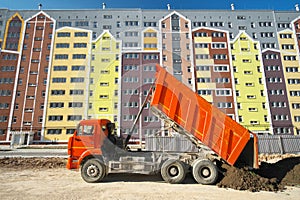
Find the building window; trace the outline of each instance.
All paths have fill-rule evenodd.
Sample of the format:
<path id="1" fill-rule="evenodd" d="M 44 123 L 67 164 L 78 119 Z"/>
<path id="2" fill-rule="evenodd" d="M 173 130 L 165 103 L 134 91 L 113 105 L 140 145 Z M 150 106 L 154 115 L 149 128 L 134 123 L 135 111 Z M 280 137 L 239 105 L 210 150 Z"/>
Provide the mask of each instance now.
<path id="1" fill-rule="evenodd" d="M 58 32 L 57 35 L 57 37 L 70 37 L 70 32 Z"/>
<path id="2" fill-rule="evenodd" d="M 89 22 L 87 21 L 76 21 L 75 24 L 76 27 L 81 26 L 89 27 L 87 26 L 89 26 Z"/>
<path id="3" fill-rule="evenodd" d="M 300 84 L 300 79 L 288 79 L 288 84 Z"/>
<path id="4" fill-rule="evenodd" d="M 210 22 L 210 26 L 213 27 L 224 27 L 224 22 Z"/>
<path id="5" fill-rule="evenodd" d="M 68 115 L 67 118 L 68 121 L 78 121 L 82 120 L 82 116 L 80 115 Z"/>
<path id="6" fill-rule="evenodd" d="M 50 108 L 63 108 L 64 107 L 64 103 L 62 102 L 50 102 Z"/>
<path id="7" fill-rule="evenodd" d="M 284 95 L 284 90 L 269 90 L 270 95 Z"/>
<path id="8" fill-rule="evenodd" d="M 279 37 L 282 39 L 288 39 L 292 38 L 292 34 L 279 34 Z"/>
<path id="9" fill-rule="evenodd" d="M 55 54 L 55 60 L 67 60 L 68 58 L 68 54 Z"/>
<path id="10" fill-rule="evenodd" d="M 70 70 L 75 71 L 85 71 L 85 66 L 83 65 L 76 65 L 72 66 L 72 69 Z M 92 69 L 92 68 L 91 67 L 91 69 Z"/>
<path id="11" fill-rule="evenodd" d="M 277 121 L 281 121 L 288 120 L 288 118 L 289 120 L 288 115 L 273 115 L 273 119 Z"/>
<path id="12" fill-rule="evenodd" d="M 108 108 L 106 107 L 99 107 L 99 112 L 108 112 Z"/>
<path id="13" fill-rule="evenodd" d="M 139 26 L 139 21 L 125 21 L 125 26 Z"/>
<path id="14" fill-rule="evenodd" d="M 226 60 L 227 59 L 227 55 L 225 54 L 214 54 L 213 57 L 213 59 L 220 60 Z"/>
<path id="15" fill-rule="evenodd" d="M 212 35 L 212 37 L 225 37 L 225 34 L 222 32 L 213 32 Z"/>
<path id="16" fill-rule="evenodd" d="M 67 66 L 54 66 L 53 69 L 53 71 L 67 71 Z"/>
<path id="17" fill-rule="evenodd" d="M 216 89 L 215 93 L 216 91 L 216 96 L 231 96 L 232 94 L 231 95 L 231 90 L 229 89 Z"/>
<path id="18" fill-rule="evenodd" d="M 256 108 L 248 108 L 249 112 L 257 112 L 259 110 Z"/>
<path id="19" fill-rule="evenodd" d="M 247 98 L 250 99 L 256 99 L 256 95 L 247 95 Z"/>
<path id="20" fill-rule="evenodd" d="M 66 134 L 73 134 L 74 133 L 76 129 L 67 129 L 66 132 Z"/>
<path id="21" fill-rule="evenodd" d="M 51 95 L 65 95 L 65 90 L 51 90 Z"/>
<path id="22" fill-rule="evenodd" d="M 52 78 L 52 83 L 66 83 L 66 78 Z"/>
<path id="23" fill-rule="evenodd" d="M 58 22 L 58 27 L 62 27 L 67 26 L 71 27 L 72 26 L 72 22 Z M 53 24 L 52 25 L 53 27 Z"/>
<path id="24" fill-rule="evenodd" d="M 83 107 L 83 103 L 81 102 L 69 102 L 68 107 L 71 108 L 82 108 Z"/>
<path id="25" fill-rule="evenodd" d="M 70 90 L 70 93 L 68 94 L 73 95 L 84 95 L 84 90 Z"/>
<path id="26" fill-rule="evenodd" d="M 88 35 L 88 33 L 86 32 L 75 32 L 74 36 L 77 37 L 87 37 Z"/>
<path id="27" fill-rule="evenodd" d="M 232 103 L 228 102 L 219 102 L 217 105 L 218 108 L 232 108 Z"/>
<path id="28" fill-rule="evenodd" d="M 62 129 L 48 129 L 47 132 L 47 134 L 61 134 L 62 133 Z"/>
<path id="29" fill-rule="evenodd" d="M 86 59 L 86 54 L 73 54 L 72 59 Z"/>
<path id="30" fill-rule="evenodd" d="M 292 28 L 290 26 L 292 25 L 289 23 L 279 23 L 277 24 L 278 28 Z"/>
<path id="31" fill-rule="evenodd" d="M 259 121 L 253 120 L 251 120 L 250 123 L 252 125 L 256 125 L 260 124 Z"/>
<path id="32" fill-rule="evenodd" d="M 273 38 L 275 35 L 275 33 L 273 32 L 261 32 L 260 34 L 262 38 Z"/>
<path id="33" fill-rule="evenodd" d="M 260 22 L 258 23 L 260 27 L 269 27 L 273 26 L 273 23 L 271 22 Z"/>
<path id="34" fill-rule="evenodd" d="M 63 115 L 52 115 L 48 116 L 48 121 L 62 121 L 63 119 Z"/>
<path id="35" fill-rule="evenodd" d="M 74 43 L 73 46 L 75 48 L 87 48 L 87 43 Z"/>
<path id="36" fill-rule="evenodd" d="M 290 91 L 290 96 L 300 96 L 300 90 L 296 91 Z"/>
<path id="37" fill-rule="evenodd" d="M 84 81 L 84 77 L 71 77 L 70 82 L 73 83 L 83 83 Z"/>
<path id="38" fill-rule="evenodd" d="M 238 116 L 238 120 L 239 122 L 243 122 L 243 116 Z"/>

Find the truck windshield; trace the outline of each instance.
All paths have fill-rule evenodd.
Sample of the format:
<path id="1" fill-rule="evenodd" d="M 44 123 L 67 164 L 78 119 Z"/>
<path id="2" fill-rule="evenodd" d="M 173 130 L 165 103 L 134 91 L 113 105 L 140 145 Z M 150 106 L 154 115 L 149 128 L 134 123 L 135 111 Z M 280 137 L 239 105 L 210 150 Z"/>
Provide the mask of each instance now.
<path id="1" fill-rule="evenodd" d="M 94 133 L 94 126 L 92 125 L 79 125 L 78 128 L 77 135 L 93 135 Z"/>

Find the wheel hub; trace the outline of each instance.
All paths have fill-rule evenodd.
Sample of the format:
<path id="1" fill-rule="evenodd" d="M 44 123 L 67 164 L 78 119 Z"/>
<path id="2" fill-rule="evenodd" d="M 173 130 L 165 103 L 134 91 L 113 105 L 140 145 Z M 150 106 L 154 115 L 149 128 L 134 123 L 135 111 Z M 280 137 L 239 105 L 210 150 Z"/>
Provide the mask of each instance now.
<path id="1" fill-rule="evenodd" d="M 178 175 L 179 171 L 178 171 L 177 167 L 172 166 L 171 168 L 170 166 L 169 172 L 171 176 L 175 176 Z"/>
<path id="2" fill-rule="evenodd" d="M 209 169 L 207 168 L 203 168 L 201 171 L 202 176 L 206 178 L 210 176 L 211 173 Z"/>
<path id="3" fill-rule="evenodd" d="M 98 175 L 99 171 L 99 169 L 94 165 L 90 165 L 87 169 L 87 175 L 91 177 L 94 177 Z"/>

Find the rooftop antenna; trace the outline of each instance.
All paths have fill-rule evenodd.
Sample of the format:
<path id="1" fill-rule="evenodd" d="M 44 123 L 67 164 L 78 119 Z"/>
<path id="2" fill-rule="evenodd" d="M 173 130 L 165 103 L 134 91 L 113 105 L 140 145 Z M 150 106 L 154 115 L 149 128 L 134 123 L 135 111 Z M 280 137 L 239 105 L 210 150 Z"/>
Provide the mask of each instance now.
<path id="1" fill-rule="evenodd" d="M 167 9 L 170 10 L 170 4 L 167 4 Z"/>
<path id="2" fill-rule="evenodd" d="M 299 11 L 299 4 L 295 4 L 295 8 L 298 13 Z"/>
<path id="3" fill-rule="evenodd" d="M 231 5 L 231 9 L 232 11 L 235 10 L 235 7 L 233 3 Z"/>
<path id="4" fill-rule="evenodd" d="M 42 9 L 42 5 L 41 2 L 38 6 L 38 9 L 41 10 Z"/>
<path id="5" fill-rule="evenodd" d="M 106 4 L 104 3 L 102 3 L 102 9 L 104 10 L 106 8 Z"/>

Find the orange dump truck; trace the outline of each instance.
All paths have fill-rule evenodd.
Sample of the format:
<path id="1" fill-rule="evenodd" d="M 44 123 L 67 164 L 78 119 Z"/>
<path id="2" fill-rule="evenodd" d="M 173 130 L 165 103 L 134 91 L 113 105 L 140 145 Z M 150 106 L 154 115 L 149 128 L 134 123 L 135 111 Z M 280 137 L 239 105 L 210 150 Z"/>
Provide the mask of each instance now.
<path id="1" fill-rule="evenodd" d="M 68 152 L 69 156 L 67 166 L 68 169 L 81 169 L 81 176 L 87 182 L 100 182 L 108 173 L 137 173 L 144 174 L 161 173 L 162 178 L 167 182 L 172 183 L 180 183 L 184 180 L 187 173 L 191 172 L 194 178 L 198 183 L 205 184 L 213 184 L 217 181 L 220 167 L 224 163 L 236 166 L 247 166 L 253 168 L 258 168 L 258 155 L 257 136 L 233 120 L 183 84 L 157 64 L 156 80 L 147 97 L 135 122 L 137 121 L 140 114 L 147 101 L 150 101 L 151 108 L 154 114 L 158 116 L 164 123 L 165 127 L 176 134 L 182 135 L 190 140 L 196 147 L 198 151 L 186 152 L 183 151 L 173 152 L 153 150 L 149 151 L 141 149 L 137 151 L 130 150 L 127 145 L 131 135 L 129 134 L 126 139 L 114 135 L 114 124 L 105 119 L 91 120 L 84 120 L 80 122 L 77 129 L 72 137 L 70 137 L 68 144 Z"/>

